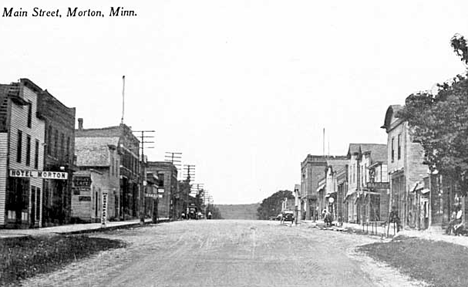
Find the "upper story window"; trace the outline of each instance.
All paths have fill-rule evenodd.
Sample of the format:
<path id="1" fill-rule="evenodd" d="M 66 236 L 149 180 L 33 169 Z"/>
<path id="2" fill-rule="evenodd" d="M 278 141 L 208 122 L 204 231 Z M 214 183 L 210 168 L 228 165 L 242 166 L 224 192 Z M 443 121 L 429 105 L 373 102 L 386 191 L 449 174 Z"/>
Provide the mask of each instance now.
<path id="1" fill-rule="evenodd" d="M 29 135 L 27 135 L 26 144 L 26 160 L 25 162 L 26 166 L 30 166 L 31 158 L 31 136 Z"/>
<path id="2" fill-rule="evenodd" d="M 27 127 L 30 128 L 32 127 L 32 102 L 29 101 L 28 108 L 27 123 Z"/>
<path id="3" fill-rule="evenodd" d="M 57 159 L 58 155 L 58 131 L 56 128 L 54 138 L 54 157 L 56 157 Z"/>
<path id="4" fill-rule="evenodd" d="M 47 136 L 47 154 L 50 155 L 52 154 L 52 145 L 51 147 L 52 141 L 52 126 L 50 126 L 48 127 Z"/>
<path id="5" fill-rule="evenodd" d="M 67 140 L 65 155 L 65 161 L 68 162 L 70 161 L 70 138 L 68 135 Z"/>
<path id="6" fill-rule="evenodd" d="M 398 146 L 397 147 L 397 151 L 398 159 L 401 159 L 401 134 L 398 134 L 397 142 Z"/>
<path id="7" fill-rule="evenodd" d="M 394 162 L 395 151 L 394 148 L 394 137 L 392 137 L 391 144 L 391 162 Z"/>
<path id="8" fill-rule="evenodd" d="M 16 161 L 19 163 L 21 163 L 22 157 L 22 131 L 20 130 L 18 130 L 17 145 L 17 150 Z"/>
<path id="9" fill-rule="evenodd" d="M 38 166 L 39 164 L 39 141 L 37 140 L 35 140 L 35 148 L 34 163 L 34 167 L 36 170 L 40 167 Z"/>
<path id="10" fill-rule="evenodd" d="M 62 133 L 61 132 L 60 148 L 60 159 L 63 160 L 65 153 L 65 145 L 64 134 Z"/>

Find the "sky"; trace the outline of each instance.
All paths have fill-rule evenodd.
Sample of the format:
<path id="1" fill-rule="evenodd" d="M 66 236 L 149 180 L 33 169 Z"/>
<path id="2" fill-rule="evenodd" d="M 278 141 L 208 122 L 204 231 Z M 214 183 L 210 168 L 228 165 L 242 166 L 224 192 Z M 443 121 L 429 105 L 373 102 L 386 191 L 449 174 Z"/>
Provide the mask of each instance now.
<path id="1" fill-rule="evenodd" d="M 154 148 L 144 150 L 150 161 L 163 161 L 167 152 L 181 152 L 183 165 L 195 165 L 195 183 L 201 183 L 217 204 L 239 204 L 260 202 L 279 190 L 292 190 L 300 181 L 300 163 L 310 154 L 346 155 L 349 143 L 386 143 L 386 132 L 381 128 L 388 105 L 403 104 L 407 96 L 415 92 L 434 89 L 435 85 L 465 72 L 466 68 L 450 47 L 450 39 L 457 33 L 468 36 L 468 1 L 309 1 L 178 0 L 144 1 L 21 1 L 3 0 L 0 6 L 0 83 L 9 83 L 25 77 L 48 91 L 67 106 L 76 108 L 76 118 L 83 118 L 85 129 L 118 125 L 122 117 L 122 76 L 125 75 L 124 122 L 134 130 L 154 130 Z M 105 17 L 67 17 L 68 7 L 102 12 Z M 32 17 L 35 8 L 59 12 L 62 17 Z M 135 16 L 108 17 L 111 7 L 134 11 Z M 5 9 L 29 12 L 26 17 L 3 17 Z"/>

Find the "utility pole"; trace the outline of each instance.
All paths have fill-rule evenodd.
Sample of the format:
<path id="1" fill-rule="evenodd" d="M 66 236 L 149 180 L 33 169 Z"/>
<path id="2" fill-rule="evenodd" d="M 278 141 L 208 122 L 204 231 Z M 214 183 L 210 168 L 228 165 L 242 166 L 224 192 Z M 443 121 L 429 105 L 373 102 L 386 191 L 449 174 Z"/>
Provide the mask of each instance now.
<path id="1" fill-rule="evenodd" d="M 186 193 L 186 209 L 187 215 L 189 212 L 189 201 L 190 185 L 190 181 L 195 178 L 195 165 L 185 165 L 186 178 L 186 182 L 188 186 L 188 189 Z"/>
<path id="2" fill-rule="evenodd" d="M 137 136 L 140 140 L 141 144 L 141 161 L 142 171 L 140 185 L 140 190 L 139 194 L 140 200 L 139 199 L 140 219 L 140 225 L 144 224 L 145 215 L 146 187 L 147 183 L 146 178 L 146 166 L 147 162 L 144 154 L 145 144 L 151 144 L 155 141 L 145 141 L 150 138 L 154 138 L 154 136 L 145 135 L 145 133 L 154 133 L 154 130 L 142 130 L 140 131 L 132 131 L 135 133 L 141 133 L 141 135 Z M 153 209 L 155 204 L 157 204 L 157 200 L 153 199 Z M 155 148 L 150 146 L 145 148 Z"/>
<path id="3" fill-rule="evenodd" d="M 204 200 L 202 199 L 203 193 L 204 195 L 203 183 L 194 183 L 191 187 L 191 193 L 194 193 L 195 195 L 197 208 L 200 213 L 204 204 Z"/>
<path id="4" fill-rule="evenodd" d="M 165 155 L 165 161 L 167 162 L 171 162 L 177 168 L 178 172 L 178 179 L 181 178 L 181 171 L 180 173 L 181 168 L 182 154 L 181 152 L 166 152 Z"/>
<path id="5" fill-rule="evenodd" d="M 124 122 L 124 115 L 125 99 L 125 75 L 123 75 L 122 78 L 123 83 L 122 92 L 122 111 L 121 124 L 125 123 Z"/>
<path id="6" fill-rule="evenodd" d="M 176 181 L 178 181 L 181 177 L 181 169 L 182 153 L 180 152 L 165 152 L 165 160 L 166 162 L 170 162 L 176 167 L 177 173 Z M 177 218 L 177 216 L 182 212 L 178 209 L 179 205 L 179 197 L 180 195 L 178 189 L 177 190 L 173 190 L 171 186 L 171 195 L 172 209 L 171 213 L 173 218 Z"/>

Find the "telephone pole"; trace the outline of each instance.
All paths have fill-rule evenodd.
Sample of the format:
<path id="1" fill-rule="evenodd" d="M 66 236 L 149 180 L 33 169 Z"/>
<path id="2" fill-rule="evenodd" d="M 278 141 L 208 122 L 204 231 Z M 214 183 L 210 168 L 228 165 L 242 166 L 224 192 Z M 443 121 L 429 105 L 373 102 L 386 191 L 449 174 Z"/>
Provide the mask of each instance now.
<path id="1" fill-rule="evenodd" d="M 176 168 L 178 172 L 178 174 L 177 178 L 180 179 L 181 177 L 181 169 L 182 153 L 180 152 L 166 152 L 165 155 L 165 161 L 167 162 L 171 162 Z"/>
<path id="2" fill-rule="evenodd" d="M 190 181 L 195 179 L 195 165 L 185 165 L 185 173 L 187 185 L 188 185 L 186 193 L 186 209 L 187 215 L 189 212 L 189 203 L 190 185 Z"/>
<path id="3" fill-rule="evenodd" d="M 139 194 L 140 201 L 139 199 L 140 220 L 140 224 L 144 224 L 145 215 L 146 187 L 147 183 L 146 178 L 146 169 L 147 161 L 144 154 L 145 144 L 153 144 L 155 141 L 145 141 L 155 137 L 152 135 L 145 135 L 145 133 L 154 133 L 154 130 L 141 130 L 132 132 L 141 134 L 136 136 L 140 139 L 141 145 L 141 171 L 142 169 Z M 157 204 L 157 199 L 153 199 L 153 209 L 155 204 Z M 149 146 L 145 148 L 154 148 L 153 146 Z"/>

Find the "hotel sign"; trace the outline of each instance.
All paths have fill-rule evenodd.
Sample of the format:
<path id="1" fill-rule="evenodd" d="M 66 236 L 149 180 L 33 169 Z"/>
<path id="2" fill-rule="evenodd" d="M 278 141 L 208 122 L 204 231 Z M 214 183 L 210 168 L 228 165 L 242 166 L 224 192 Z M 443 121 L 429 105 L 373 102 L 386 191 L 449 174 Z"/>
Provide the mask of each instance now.
<path id="1" fill-rule="evenodd" d="M 390 187 L 389 182 L 367 182 L 367 188 L 372 189 L 389 189 Z"/>
<path id="2" fill-rule="evenodd" d="M 54 179 L 59 179 L 64 180 L 68 179 L 68 173 L 64 172 L 48 171 L 26 170 L 18 170 L 10 169 L 9 177 L 13 177 L 32 178 Z"/>

